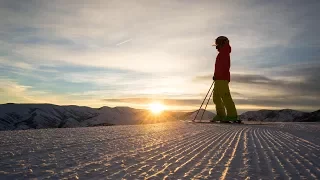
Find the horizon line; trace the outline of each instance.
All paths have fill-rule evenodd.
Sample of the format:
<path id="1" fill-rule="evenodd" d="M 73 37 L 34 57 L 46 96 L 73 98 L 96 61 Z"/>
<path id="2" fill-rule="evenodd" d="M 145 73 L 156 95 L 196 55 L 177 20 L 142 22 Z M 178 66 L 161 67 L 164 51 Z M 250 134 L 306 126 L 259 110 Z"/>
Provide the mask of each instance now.
<path id="1" fill-rule="evenodd" d="M 113 108 L 125 107 L 134 109 L 139 110 L 149 110 L 146 108 L 136 108 L 128 106 L 113 106 L 115 107 L 107 106 L 103 106 L 95 108 L 96 107 L 85 106 L 73 104 L 66 105 L 62 105 L 50 103 L 3 103 L 5 104 L 0 104 L 1 105 L 15 105 L 13 104 L 22 105 L 51 105 L 64 107 L 62 106 L 70 106 L 85 107 L 95 109 L 100 109 L 104 107 Z M 238 114 L 242 114 L 246 112 L 258 111 L 265 110 L 275 111 L 288 110 L 292 110 L 302 112 L 307 112 L 305 113 L 311 112 L 315 112 L 320 110 L 320 109 L 318 109 L 310 111 L 303 111 L 294 109 L 286 108 L 281 108 L 269 109 L 265 109 L 261 108 L 263 109 L 253 110 L 248 110 Z M 199 110 L 199 108 L 198 108 L 194 110 L 181 110 L 183 109 L 177 110 L 164 110 L 164 112 L 194 112 Z M 206 111 L 210 112 L 214 112 L 215 111 L 211 111 L 206 109 Z M 205 108 L 201 108 L 202 111 Z"/>

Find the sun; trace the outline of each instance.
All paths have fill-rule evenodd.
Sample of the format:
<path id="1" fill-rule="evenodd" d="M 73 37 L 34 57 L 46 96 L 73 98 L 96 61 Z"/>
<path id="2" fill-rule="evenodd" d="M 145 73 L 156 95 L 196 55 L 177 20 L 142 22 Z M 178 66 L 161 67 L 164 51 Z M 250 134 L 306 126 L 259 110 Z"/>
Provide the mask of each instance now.
<path id="1" fill-rule="evenodd" d="M 165 110 L 165 106 L 161 103 L 156 102 L 149 104 L 149 110 L 154 114 L 159 114 Z"/>

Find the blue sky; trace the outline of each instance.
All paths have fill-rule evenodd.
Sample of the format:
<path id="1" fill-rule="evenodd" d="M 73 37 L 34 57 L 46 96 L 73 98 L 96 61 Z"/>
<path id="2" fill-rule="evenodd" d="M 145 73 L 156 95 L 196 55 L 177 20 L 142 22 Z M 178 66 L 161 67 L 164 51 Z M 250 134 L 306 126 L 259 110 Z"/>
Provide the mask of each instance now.
<path id="1" fill-rule="evenodd" d="M 258 109 L 276 109 L 289 108 L 307 111 L 320 110 L 320 76 L 318 72 L 320 65 L 319 11 L 320 1 L 227 1 L 184 1 L 172 0 L 150 1 L 145 0 L 137 1 L 94 1 L 75 0 L 66 1 L 54 0 L 50 1 L 30 0 L 0 0 L 0 103 L 14 102 L 19 103 L 52 103 L 62 105 L 73 104 L 93 107 L 110 106 L 129 106 L 139 108 L 146 108 L 148 103 L 155 101 L 163 101 L 170 109 L 185 110 L 197 109 L 209 87 L 214 70 L 214 63 L 217 52 L 211 45 L 216 37 L 222 35 L 229 37 L 232 47 L 231 62 L 231 89 L 236 105 L 240 112 Z M 214 110 L 212 103 L 208 108 Z"/>

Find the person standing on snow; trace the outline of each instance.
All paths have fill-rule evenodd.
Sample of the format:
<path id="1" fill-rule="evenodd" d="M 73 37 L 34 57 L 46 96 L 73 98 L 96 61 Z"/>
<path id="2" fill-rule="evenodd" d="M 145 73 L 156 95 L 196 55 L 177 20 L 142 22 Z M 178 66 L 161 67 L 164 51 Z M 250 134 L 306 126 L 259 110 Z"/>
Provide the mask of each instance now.
<path id="1" fill-rule="evenodd" d="M 215 83 L 213 95 L 213 101 L 216 107 L 216 111 L 217 115 L 211 121 L 237 121 L 238 119 L 237 111 L 229 90 L 230 74 L 230 59 L 231 47 L 228 38 L 224 36 L 219 36 L 215 41 L 214 45 L 219 52 L 216 58 L 214 74 L 213 79 Z M 226 114 L 225 109 L 227 112 Z"/>

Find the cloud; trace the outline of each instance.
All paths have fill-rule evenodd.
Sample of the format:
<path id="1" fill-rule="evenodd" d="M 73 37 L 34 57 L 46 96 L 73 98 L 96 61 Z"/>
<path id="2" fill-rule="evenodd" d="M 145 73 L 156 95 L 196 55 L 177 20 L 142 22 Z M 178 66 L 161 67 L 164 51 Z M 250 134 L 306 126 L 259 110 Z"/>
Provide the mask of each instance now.
<path id="1" fill-rule="evenodd" d="M 120 46 L 121 45 L 129 42 L 133 40 L 132 39 L 128 39 L 128 40 L 123 41 L 117 44 L 116 45 L 116 46 Z"/>
<path id="2" fill-rule="evenodd" d="M 5 77 L 20 80 L 18 85 L 29 84 L 24 92 L 31 92 L 35 87 L 47 92 L 52 92 L 53 87 L 60 87 L 61 91 L 67 91 L 59 98 L 72 98 L 85 96 L 89 102 L 92 98 L 98 104 L 102 98 L 114 98 L 133 97 L 137 98 L 152 97 L 167 99 L 186 99 L 177 104 L 191 104 L 194 99 L 202 99 L 209 86 L 213 72 L 214 62 L 217 51 L 210 46 L 216 36 L 225 35 L 229 37 L 232 45 L 232 92 L 240 104 L 253 104 L 266 97 L 296 96 L 311 102 L 310 97 L 319 97 L 319 84 L 318 65 L 296 65 L 285 67 L 280 65 L 299 61 L 298 55 L 303 56 L 305 62 L 318 61 L 319 40 L 317 38 L 318 30 L 319 2 L 293 2 L 211 1 L 198 2 L 173 0 L 153 1 L 142 0 L 136 1 L 123 1 L 109 0 L 108 2 L 100 1 L 71 0 L 67 2 L 62 0 L 44 1 L 25 1 L 14 0 L 0 2 L 0 63 Z M 245 101 L 247 97 L 255 100 L 253 102 Z M 202 75 L 192 80 L 200 71 Z M 71 88 L 79 91 L 69 92 Z M 299 103 L 289 99 L 288 102 Z"/>
<path id="3" fill-rule="evenodd" d="M 297 107 L 300 109 L 315 110 L 320 109 L 320 103 L 317 99 L 316 97 L 305 96 L 301 95 L 303 96 L 271 96 L 256 97 L 245 99 L 235 99 L 236 104 L 238 104 L 242 106 L 245 105 L 250 105 L 261 106 L 277 108 L 292 108 Z"/>
<path id="4" fill-rule="evenodd" d="M 3 24 L 9 24 L 4 31 L 8 37 L 13 37 L 13 52 L 29 61 L 46 62 L 51 62 L 60 64 L 69 63 L 76 65 L 117 68 L 151 72 L 171 72 L 198 71 L 204 67 L 203 65 L 211 61 L 214 50 L 210 45 L 215 37 L 223 33 L 229 36 L 234 46 L 234 56 L 242 62 L 247 61 L 248 54 L 254 54 L 262 48 L 274 46 L 287 46 L 296 34 L 300 32 L 301 27 L 290 27 L 290 18 L 298 16 L 287 10 L 283 4 L 277 4 L 244 2 L 240 3 L 229 1 L 220 2 L 204 1 L 199 3 L 172 1 L 150 2 L 146 1 L 124 2 L 110 1 L 106 2 L 96 1 L 91 2 L 90 5 L 84 6 L 85 1 L 63 1 L 35 2 L 31 1 L 27 3 L 3 3 L 1 11 L 1 17 L 9 17 L 2 20 Z M 114 43 L 119 45 L 132 39 L 136 40 L 125 46 L 114 47 Z M 24 42 L 29 42 L 33 39 L 40 39 L 26 46 Z M 292 7 L 299 12 L 304 12 L 304 8 Z M 204 63 L 198 63 L 199 56 L 203 56 Z M 19 10 L 19 13 L 13 13 L 12 9 Z M 24 36 L 17 36 L 18 32 Z"/>
<path id="5" fill-rule="evenodd" d="M 250 83 L 255 84 L 253 83 L 261 84 L 265 84 L 273 80 L 270 80 L 272 79 L 266 77 L 262 75 L 246 74 L 232 74 L 232 81 L 234 81 L 238 83 Z M 197 82 L 200 81 L 205 81 L 210 80 L 212 79 L 212 75 L 203 75 L 201 76 L 195 76 L 197 77 L 193 78 L 193 81 Z"/>
<path id="6" fill-rule="evenodd" d="M 33 102 L 33 99 L 26 95 L 23 94 L 32 87 L 28 86 L 21 85 L 9 79 L 8 79 L 1 77 L 0 78 L 0 85 L 1 89 L 0 94 L 1 94 L 0 98 L 0 102 L 2 101 L 6 101 L 10 99 L 12 101 L 16 100 L 24 102 Z"/>
<path id="7" fill-rule="evenodd" d="M 308 64 L 302 65 L 297 65 L 289 71 L 285 72 L 283 69 L 283 76 L 273 77 L 268 77 L 261 75 L 243 75 L 235 74 L 233 78 L 234 83 L 251 84 L 256 84 L 260 85 L 267 86 L 277 89 L 283 89 L 287 94 L 296 95 L 305 95 L 317 97 L 320 97 L 320 83 L 318 69 L 320 69 L 320 64 L 309 65 Z"/>
<path id="8" fill-rule="evenodd" d="M 201 100 L 195 99 L 170 99 L 152 98 L 122 98 L 120 99 L 103 99 L 103 101 L 112 102 L 123 102 L 130 103 L 145 104 L 149 104 L 153 102 L 161 101 L 163 103 L 167 105 L 176 106 L 185 106 L 198 104 L 200 103 L 201 105 Z"/>
<path id="9" fill-rule="evenodd" d="M 16 103 L 49 103 L 61 105 L 66 105 L 75 104 L 80 105 L 91 106 L 96 107 L 97 105 L 101 106 L 103 105 L 101 102 L 97 101 L 93 101 L 89 99 L 84 100 L 79 97 L 73 96 L 54 93 L 34 89 L 34 87 L 30 86 L 26 86 L 19 83 L 14 80 L 5 78 L 4 77 L 0 77 L 0 103 L 9 103 L 7 102 Z"/>
<path id="10" fill-rule="evenodd" d="M 293 64 L 289 66 L 281 66 L 267 70 L 261 69 L 260 73 L 255 71 L 255 74 L 248 74 L 244 73 L 240 74 L 234 73 L 231 72 L 231 83 L 240 84 L 263 85 L 272 86 L 282 88 L 288 88 L 292 90 L 297 90 L 297 92 L 303 91 L 303 89 L 307 89 L 313 93 L 320 92 L 320 86 L 318 82 L 320 81 L 320 76 L 318 72 L 320 65 L 319 61 L 314 63 L 301 63 Z M 193 80 L 195 82 L 211 80 L 213 75 L 209 74 L 210 75 L 203 75 L 194 77 Z M 266 73 L 271 76 L 262 75 Z"/>
<path id="11" fill-rule="evenodd" d="M 13 61 L 5 58 L 1 58 L 0 56 L 0 65 L 5 66 L 13 67 L 16 68 L 26 70 L 34 70 L 35 68 L 36 67 L 31 64 L 25 62 L 19 61 Z"/>
<path id="12" fill-rule="evenodd" d="M 264 71 L 262 70 L 260 75 L 258 72 L 255 74 L 231 74 L 231 81 L 230 85 L 232 95 L 234 90 L 241 94 L 234 94 L 237 96 L 235 102 L 240 105 L 249 105 L 275 107 L 295 107 L 311 109 L 316 109 L 320 108 L 319 101 L 316 100 L 320 98 L 320 77 L 318 72 L 320 68 L 320 63 L 302 63 L 298 64 L 276 68 L 269 71 L 268 74 L 275 74 L 272 76 L 267 76 L 263 75 Z M 211 79 L 213 75 L 201 75 L 193 78 L 193 82 L 203 82 Z"/>

